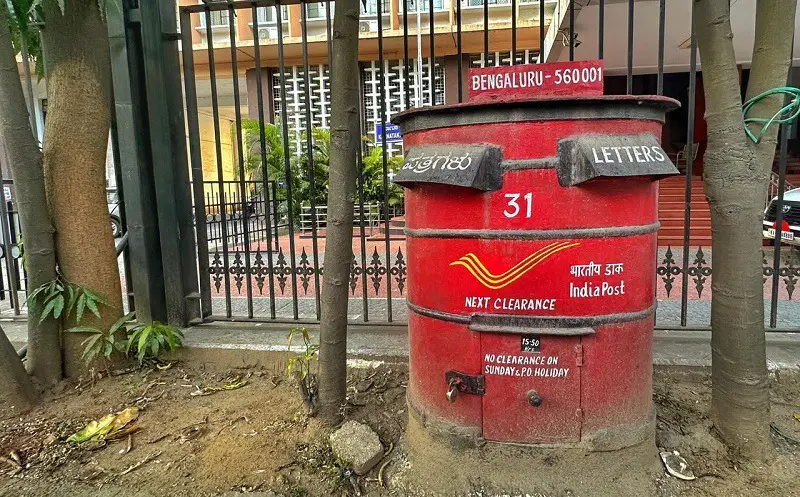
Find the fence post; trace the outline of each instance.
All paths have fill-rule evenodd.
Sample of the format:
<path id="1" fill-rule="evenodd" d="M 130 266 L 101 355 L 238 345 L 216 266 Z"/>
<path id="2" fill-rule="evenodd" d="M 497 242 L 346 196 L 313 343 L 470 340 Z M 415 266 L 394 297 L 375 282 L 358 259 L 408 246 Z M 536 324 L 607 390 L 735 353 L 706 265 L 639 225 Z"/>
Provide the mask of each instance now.
<path id="1" fill-rule="evenodd" d="M 139 8 L 125 0 L 122 13 L 110 7 L 108 14 L 120 156 L 126 197 L 134 290 L 139 320 L 160 320 L 182 327 L 198 316 L 196 251 L 191 212 L 184 119 L 177 48 L 178 39 L 174 0 L 141 3 Z"/>
<path id="2" fill-rule="evenodd" d="M 122 10 L 115 8 L 106 9 L 112 67 L 114 106 L 117 127 L 116 146 L 119 151 L 122 184 L 125 194 L 127 225 L 129 240 L 132 283 L 138 319 L 145 321 L 166 319 L 166 309 L 164 301 L 164 285 L 156 209 L 154 199 L 154 181 L 145 143 L 139 138 L 145 135 L 144 124 L 146 113 L 142 108 L 143 95 L 140 90 L 144 76 L 141 61 L 141 44 L 136 35 L 140 18 L 138 9 L 131 8 L 131 0 L 124 0 Z"/>
<path id="3" fill-rule="evenodd" d="M 141 21 L 139 25 L 142 51 L 144 84 L 139 90 L 146 92 L 146 129 L 150 132 L 142 137 L 149 140 L 154 187 L 159 229 L 167 323 L 183 327 L 190 321 L 200 317 L 196 253 L 191 201 L 178 44 L 180 39 L 177 29 L 176 0 L 162 0 L 157 2 L 141 2 L 139 8 Z"/>

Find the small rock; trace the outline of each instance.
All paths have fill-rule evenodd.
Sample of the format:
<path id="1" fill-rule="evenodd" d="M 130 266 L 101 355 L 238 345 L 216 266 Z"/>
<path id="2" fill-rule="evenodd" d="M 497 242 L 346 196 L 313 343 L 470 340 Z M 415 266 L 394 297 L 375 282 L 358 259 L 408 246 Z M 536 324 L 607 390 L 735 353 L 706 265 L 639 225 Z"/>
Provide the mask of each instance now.
<path id="1" fill-rule="evenodd" d="M 339 429 L 330 436 L 330 442 L 333 452 L 340 461 L 349 465 L 357 475 L 363 475 L 370 471 L 382 458 L 384 454 L 384 449 L 377 434 L 369 426 L 353 421 L 348 421 Z"/>

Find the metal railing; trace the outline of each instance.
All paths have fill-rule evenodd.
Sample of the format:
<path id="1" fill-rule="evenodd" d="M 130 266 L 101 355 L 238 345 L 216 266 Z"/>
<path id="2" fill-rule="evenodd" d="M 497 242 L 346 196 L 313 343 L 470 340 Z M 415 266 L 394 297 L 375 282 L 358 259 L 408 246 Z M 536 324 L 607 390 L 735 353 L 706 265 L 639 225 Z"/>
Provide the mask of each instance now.
<path id="1" fill-rule="evenodd" d="M 314 229 L 323 229 L 327 228 L 328 215 L 327 214 L 327 205 L 318 205 L 313 213 L 310 205 L 302 205 L 299 220 L 300 232 L 305 235 L 313 234 Z M 378 230 L 382 222 L 381 214 L 382 212 L 381 205 L 377 203 L 371 203 L 363 205 L 354 205 L 354 219 L 364 219 L 364 225 L 367 231 L 367 236 L 373 236 Z"/>
<path id="2" fill-rule="evenodd" d="M 355 322 L 405 322 L 406 249 L 403 237 L 402 199 L 389 180 L 393 157 L 403 154 L 402 145 L 389 140 L 383 131 L 394 115 L 410 107 L 467 102 L 466 74 L 470 67 L 613 57 L 617 66 L 605 74 L 606 94 L 650 93 L 679 99 L 683 108 L 669 116 L 669 141 L 662 144 L 672 157 L 677 157 L 684 179 L 673 217 L 682 223 L 682 236 L 661 243 L 657 264 L 659 308 L 658 328 L 707 329 L 710 324 L 710 286 L 713 258 L 707 236 L 695 237 L 709 213 L 700 209 L 706 200 L 697 188 L 705 137 L 696 132 L 698 73 L 697 47 L 693 33 L 685 46 L 686 65 L 665 71 L 666 23 L 679 23 L 691 30 L 693 13 L 668 9 L 666 0 L 654 2 L 657 9 L 641 9 L 638 1 L 576 3 L 568 0 L 422 0 L 414 2 L 369 2 L 361 43 L 373 57 L 362 56 L 361 135 L 373 137 L 379 153 L 365 145 L 360 154 L 353 246 L 351 319 Z M 330 126 L 330 78 L 333 1 L 288 0 L 308 7 L 284 12 L 274 0 L 235 1 L 180 7 L 183 66 L 192 171 L 203 179 L 193 184 L 196 210 L 224 214 L 197 222 L 197 229 L 214 231 L 207 246 L 198 246 L 204 319 L 311 322 L 319 319 L 320 280 L 324 275 L 325 240 L 320 235 L 326 224 L 327 163 L 317 131 Z M 794 249 L 778 242 L 772 248 L 765 245 L 763 269 L 770 330 L 800 330 L 793 312 L 777 312 L 794 305 L 793 294 L 800 268 Z M 235 216 L 251 188 L 244 173 L 255 164 L 264 181 L 275 181 L 276 189 L 267 188 L 263 202 L 281 213 L 258 227 Z M 205 31 L 203 43 L 192 44 L 193 17 L 209 19 L 218 12 L 227 12 L 230 36 L 220 41 Z M 254 34 L 265 24 L 257 9 L 268 9 L 275 40 L 253 42 L 251 34 L 236 31 L 236 17 L 251 18 Z M 782 133 L 782 147 L 768 195 L 782 205 L 787 157 L 788 133 Z M 635 68 L 635 39 L 650 38 L 653 58 Z M 246 119 L 257 120 L 254 149 L 240 133 Z M 380 208 L 378 232 L 374 233 L 373 205 Z M 451 13 L 416 19 L 416 11 Z M 226 194 L 208 197 L 209 184 Z M 612 25 L 622 36 L 606 36 Z M 577 37 L 578 18 L 585 30 Z M 652 17 L 645 25 L 640 20 L 645 14 Z"/>

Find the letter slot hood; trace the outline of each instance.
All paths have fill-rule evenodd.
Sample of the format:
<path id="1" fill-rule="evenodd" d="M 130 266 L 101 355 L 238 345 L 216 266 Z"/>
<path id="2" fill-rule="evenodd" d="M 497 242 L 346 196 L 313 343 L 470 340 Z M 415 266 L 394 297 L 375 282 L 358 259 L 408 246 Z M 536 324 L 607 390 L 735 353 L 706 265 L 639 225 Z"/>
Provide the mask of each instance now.
<path id="1" fill-rule="evenodd" d="M 431 183 L 466 187 L 484 191 L 494 191 L 502 188 L 502 153 L 499 147 L 478 145 L 438 145 L 411 147 L 407 152 L 403 166 L 393 181 L 405 187 L 412 187 L 417 183 Z"/>
<path id="2" fill-rule="evenodd" d="M 575 186 L 597 177 L 616 177 L 649 176 L 655 178 L 679 174 L 678 170 L 661 147 L 656 137 L 650 134 L 627 136 L 601 135 L 587 135 L 560 140 L 558 144 L 558 162 L 557 166 L 559 182 L 563 186 Z"/>

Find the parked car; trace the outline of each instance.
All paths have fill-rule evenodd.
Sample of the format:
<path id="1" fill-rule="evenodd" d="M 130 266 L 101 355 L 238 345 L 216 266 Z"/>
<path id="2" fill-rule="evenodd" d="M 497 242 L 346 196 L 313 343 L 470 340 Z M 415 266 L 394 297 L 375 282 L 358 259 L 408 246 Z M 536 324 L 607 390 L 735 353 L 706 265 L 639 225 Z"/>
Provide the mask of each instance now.
<path id="1" fill-rule="evenodd" d="M 782 207 L 782 224 L 781 235 L 782 243 L 793 245 L 800 245 L 800 188 L 787 191 L 784 194 L 784 199 Z M 763 238 L 775 240 L 775 222 L 777 215 L 777 197 L 774 197 L 765 211 L 763 222 Z"/>

